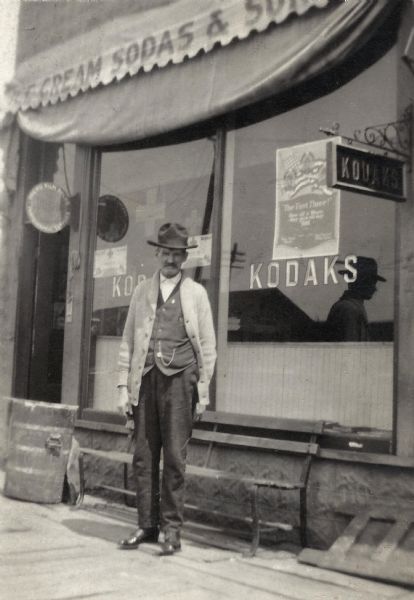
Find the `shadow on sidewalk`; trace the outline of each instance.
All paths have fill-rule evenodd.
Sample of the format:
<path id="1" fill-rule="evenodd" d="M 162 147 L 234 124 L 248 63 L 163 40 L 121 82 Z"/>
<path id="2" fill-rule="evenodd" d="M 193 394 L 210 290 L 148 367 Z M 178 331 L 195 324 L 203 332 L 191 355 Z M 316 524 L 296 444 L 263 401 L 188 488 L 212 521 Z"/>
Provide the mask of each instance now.
<path id="1" fill-rule="evenodd" d="M 79 518 L 81 519 L 66 519 L 61 521 L 62 524 L 73 532 L 84 536 L 98 538 L 113 543 L 118 543 L 119 540 L 127 536 L 131 533 L 131 526 L 125 526 L 121 524 L 117 524 L 105 523 L 101 521 L 95 521 Z"/>

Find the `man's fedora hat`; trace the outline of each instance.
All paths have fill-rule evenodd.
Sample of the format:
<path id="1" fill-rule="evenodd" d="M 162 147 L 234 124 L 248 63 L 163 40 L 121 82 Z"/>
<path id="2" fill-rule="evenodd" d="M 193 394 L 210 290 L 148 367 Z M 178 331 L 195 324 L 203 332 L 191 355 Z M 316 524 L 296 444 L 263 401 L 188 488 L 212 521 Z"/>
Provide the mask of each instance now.
<path id="1" fill-rule="evenodd" d="M 198 244 L 188 244 L 188 233 L 185 227 L 177 223 L 166 223 L 159 228 L 158 235 L 158 240 L 156 241 L 148 240 L 147 243 L 153 246 L 174 250 L 185 250 L 198 247 Z"/>
<path id="2" fill-rule="evenodd" d="M 357 281 L 362 279 L 367 280 L 380 281 L 384 282 L 387 280 L 385 278 L 378 274 L 378 266 L 376 260 L 372 258 L 368 257 L 361 256 L 357 256 L 356 264 L 354 262 L 354 266 L 357 272 Z M 343 275 L 345 274 L 352 275 L 351 271 L 347 269 L 343 269 L 338 271 L 338 273 Z M 338 261 L 338 263 L 343 264 L 343 261 Z"/>

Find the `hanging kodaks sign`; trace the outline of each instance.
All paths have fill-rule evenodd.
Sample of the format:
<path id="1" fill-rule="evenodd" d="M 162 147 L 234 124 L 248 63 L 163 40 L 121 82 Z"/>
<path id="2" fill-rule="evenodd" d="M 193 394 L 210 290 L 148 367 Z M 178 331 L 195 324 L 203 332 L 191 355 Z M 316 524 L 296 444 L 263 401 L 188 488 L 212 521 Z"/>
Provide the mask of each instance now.
<path id="1" fill-rule="evenodd" d="M 50 182 L 43 182 L 34 186 L 29 193 L 26 200 L 26 214 L 31 224 L 40 231 L 46 233 L 56 233 L 60 231 L 69 224 L 71 213 L 70 201 L 67 195 L 63 189 Z"/>
<path id="2" fill-rule="evenodd" d="M 275 228 L 273 251 L 273 260 L 337 255 L 339 247 L 339 225 L 340 213 L 339 206 L 340 192 L 327 186 L 326 140 L 322 140 L 276 150 L 276 195 Z"/>
<path id="3" fill-rule="evenodd" d="M 402 201 L 406 200 L 405 183 L 405 165 L 404 161 L 380 153 L 353 147 L 334 141 L 327 143 L 328 184 L 332 187 L 397 201 Z"/>

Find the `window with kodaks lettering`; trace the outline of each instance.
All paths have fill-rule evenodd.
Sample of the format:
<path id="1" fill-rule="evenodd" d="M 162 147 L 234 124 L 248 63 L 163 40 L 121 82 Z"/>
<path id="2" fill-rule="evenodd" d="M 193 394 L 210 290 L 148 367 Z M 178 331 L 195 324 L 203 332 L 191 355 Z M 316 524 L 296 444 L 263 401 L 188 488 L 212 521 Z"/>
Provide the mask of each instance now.
<path id="1" fill-rule="evenodd" d="M 379 194 L 368 195 L 357 192 L 358 183 L 373 184 L 379 181 L 368 181 L 369 176 L 378 178 L 378 171 L 367 172 L 367 162 L 359 162 L 355 151 L 350 163 L 356 191 L 347 191 L 330 186 L 328 181 L 329 159 L 328 145 L 342 140 L 323 135 L 318 129 L 340 119 L 342 131 L 351 133 L 368 125 L 396 120 L 395 94 L 386 94 L 379 82 L 395 78 L 389 54 L 356 78 L 331 94 L 275 117 L 230 133 L 226 161 L 234 165 L 231 178 L 226 185 L 232 215 L 229 240 L 228 307 L 226 365 L 220 371 L 217 401 L 221 410 L 298 418 L 321 418 L 348 427 L 367 427 L 388 430 L 392 428 L 395 238 L 395 203 Z M 396 191 L 397 180 L 388 178 L 386 192 Z"/>
<path id="2" fill-rule="evenodd" d="M 157 268 L 155 248 L 148 244 L 148 240 L 156 240 L 159 227 L 166 222 L 177 222 L 186 226 L 191 240 L 195 240 L 198 247 L 190 252 L 184 267 L 191 276 L 209 286 L 212 239 L 211 226 L 214 180 L 213 166 L 214 162 L 215 143 L 213 139 L 202 139 L 196 141 L 155 148 L 117 152 L 103 152 L 97 216 L 97 230 L 93 272 L 93 300 L 90 341 L 90 356 L 88 386 L 88 407 L 113 412 L 116 408 L 117 359 L 120 341 L 130 301 L 136 285 L 143 280 L 152 276 Z"/>

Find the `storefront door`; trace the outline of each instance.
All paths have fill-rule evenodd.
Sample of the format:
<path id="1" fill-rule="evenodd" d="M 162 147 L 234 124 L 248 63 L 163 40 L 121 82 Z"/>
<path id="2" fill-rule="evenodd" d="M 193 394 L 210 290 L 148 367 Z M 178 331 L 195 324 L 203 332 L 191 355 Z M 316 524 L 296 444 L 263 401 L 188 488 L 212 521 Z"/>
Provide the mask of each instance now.
<path id="1" fill-rule="evenodd" d="M 64 332 L 66 287 L 69 233 L 70 229 L 66 228 L 57 234 L 46 234 L 40 233 L 37 250 L 36 281 L 34 293 L 34 308 L 28 391 L 30 399 L 59 402 L 61 398 L 61 386 Z"/>
<path id="2" fill-rule="evenodd" d="M 54 184 L 54 188 L 61 190 L 68 200 L 74 197 L 74 166 L 75 146 L 68 145 L 41 144 L 27 138 L 25 144 L 33 157 L 21 183 L 22 191 L 20 202 L 21 217 L 23 226 L 20 253 L 20 262 L 21 266 L 17 304 L 16 347 L 14 369 L 14 384 L 13 395 L 17 397 L 52 402 L 61 402 L 62 376 L 69 246 L 72 224 L 67 224 L 58 231 L 46 234 L 27 209 L 29 193 L 39 184 Z"/>

